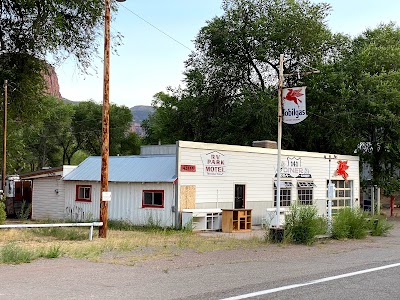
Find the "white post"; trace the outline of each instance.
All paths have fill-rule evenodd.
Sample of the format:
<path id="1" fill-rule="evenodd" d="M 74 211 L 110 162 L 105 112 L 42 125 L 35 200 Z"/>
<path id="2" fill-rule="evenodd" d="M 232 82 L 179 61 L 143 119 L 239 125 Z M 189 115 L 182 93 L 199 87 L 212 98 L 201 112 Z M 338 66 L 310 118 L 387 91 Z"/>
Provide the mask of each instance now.
<path id="1" fill-rule="evenodd" d="M 282 124 L 283 120 L 282 115 L 282 100 L 283 78 L 283 63 L 284 59 L 283 54 L 280 54 L 279 72 L 278 95 L 278 146 L 277 173 L 277 179 L 276 183 L 277 187 L 276 206 L 276 222 L 277 222 L 276 226 L 280 228 L 280 200 L 281 188 L 280 184 L 281 174 L 281 151 L 282 129 Z"/>
<path id="2" fill-rule="evenodd" d="M 325 154 L 324 158 L 329 160 L 328 167 L 328 210 L 328 233 L 331 233 L 332 229 L 332 197 L 333 189 L 331 181 L 331 161 L 332 159 L 336 159 L 336 155 L 330 156 L 332 155 L 326 156 Z"/>
<path id="3" fill-rule="evenodd" d="M 374 216 L 375 214 L 375 186 L 373 186 L 375 185 L 371 186 L 371 215 Z"/>
<path id="4" fill-rule="evenodd" d="M 93 223 L 90 227 L 89 238 L 90 241 L 92 241 L 93 233 Z"/>

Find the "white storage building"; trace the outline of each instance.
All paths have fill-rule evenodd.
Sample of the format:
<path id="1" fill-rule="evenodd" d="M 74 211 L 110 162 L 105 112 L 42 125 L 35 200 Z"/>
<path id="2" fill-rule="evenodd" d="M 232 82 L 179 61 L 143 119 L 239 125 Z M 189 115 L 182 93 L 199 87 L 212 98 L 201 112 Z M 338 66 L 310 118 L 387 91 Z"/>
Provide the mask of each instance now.
<path id="1" fill-rule="evenodd" d="M 174 213 L 172 209 L 175 200 L 176 166 L 176 155 L 152 155 L 150 156 L 117 156 L 109 157 L 109 190 L 112 196 L 108 206 L 108 218 L 115 220 L 126 220 L 138 225 L 155 224 L 161 226 L 174 226 Z M 65 207 L 69 217 L 76 220 L 99 219 L 100 213 L 100 183 L 101 157 L 89 157 L 72 172 L 64 177 L 65 187 Z"/>
<path id="2" fill-rule="evenodd" d="M 31 218 L 38 220 L 46 220 L 48 219 L 57 220 L 65 218 L 65 192 L 64 181 L 61 179 L 77 167 L 75 166 L 65 165 L 60 167 L 44 169 L 19 176 L 23 180 L 32 180 L 32 211 Z"/>

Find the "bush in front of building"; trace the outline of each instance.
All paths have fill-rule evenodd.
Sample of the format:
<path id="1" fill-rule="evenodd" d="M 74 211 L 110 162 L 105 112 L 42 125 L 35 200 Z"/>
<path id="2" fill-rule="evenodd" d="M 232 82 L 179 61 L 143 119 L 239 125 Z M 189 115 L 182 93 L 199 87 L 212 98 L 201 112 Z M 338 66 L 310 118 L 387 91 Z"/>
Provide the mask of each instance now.
<path id="1" fill-rule="evenodd" d="M 366 237 L 370 229 L 370 225 L 368 216 L 367 212 L 364 211 L 358 208 L 351 208 L 347 207 L 339 210 L 333 219 L 332 230 L 332 238 L 337 239 L 343 239 L 347 238 L 352 239 L 361 239 Z"/>
<path id="2" fill-rule="evenodd" d="M 310 245 L 314 243 L 318 234 L 326 233 L 327 224 L 325 218 L 318 215 L 318 211 L 315 206 L 305 205 L 291 205 L 289 212 L 285 217 L 284 237 L 285 241 L 294 243 Z"/>
<path id="3" fill-rule="evenodd" d="M 380 216 L 376 216 L 371 220 L 370 218 L 369 225 L 369 229 L 372 236 L 385 236 L 394 226 L 394 224 L 389 223 L 386 218 L 385 216 L 379 215 Z"/>
<path id="4" fill-rule="evenodd" d="M 4 224 L 4 223 L 6 219 L 6 215 L 5 204 L 3 200 L 4 199 L 0 199 L 0 224 Z"/>

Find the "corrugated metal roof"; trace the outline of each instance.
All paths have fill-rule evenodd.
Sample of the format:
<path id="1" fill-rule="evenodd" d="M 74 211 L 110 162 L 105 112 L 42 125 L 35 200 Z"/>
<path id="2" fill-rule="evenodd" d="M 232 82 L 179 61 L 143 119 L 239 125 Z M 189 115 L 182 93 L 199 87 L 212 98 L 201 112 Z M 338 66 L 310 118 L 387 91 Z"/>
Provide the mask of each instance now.
<path id="1" fill-rule="evenodd" d="M 113 156 L 109 157 L 109 182 L 173 182 L 176 178 L 176 156 L 165 155 L 157 156 L 153 155 L 151 156 Z M 100 181 L 101 169 L 101 157 L 93 156 L 83 161 L 78 167 L 64 177 L 63 180 L 76 181 Z"/>

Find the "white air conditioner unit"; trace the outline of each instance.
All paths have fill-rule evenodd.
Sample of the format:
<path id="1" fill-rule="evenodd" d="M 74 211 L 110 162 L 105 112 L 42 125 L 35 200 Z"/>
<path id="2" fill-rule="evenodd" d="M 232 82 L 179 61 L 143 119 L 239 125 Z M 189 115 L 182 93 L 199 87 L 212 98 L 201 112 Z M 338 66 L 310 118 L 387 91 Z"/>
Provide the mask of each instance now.
<path id="1" fill-rule="evenodd" d="M 280 208 L 279 213 L 280 211 L 279 220 L 279 226 L 278 226 L 277 221 L 277 217 L 276 208 L 268 208 L 266 211 L 266 215 L 263 219 L 263 223 L 264 225 L 269 227 L 270 228 L 275 227 L 280 227 L 284 226 L 285 222 L 285 215 L 288 211 L 288 208 Z"/>

